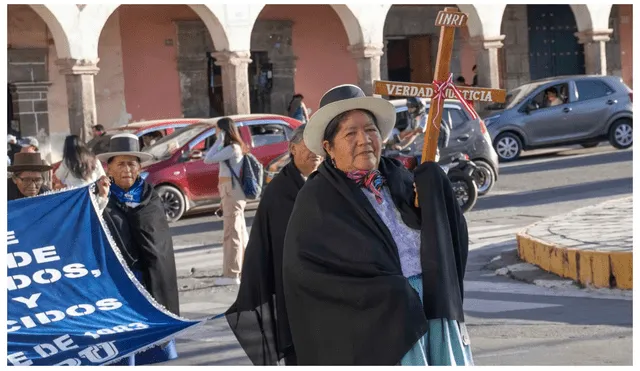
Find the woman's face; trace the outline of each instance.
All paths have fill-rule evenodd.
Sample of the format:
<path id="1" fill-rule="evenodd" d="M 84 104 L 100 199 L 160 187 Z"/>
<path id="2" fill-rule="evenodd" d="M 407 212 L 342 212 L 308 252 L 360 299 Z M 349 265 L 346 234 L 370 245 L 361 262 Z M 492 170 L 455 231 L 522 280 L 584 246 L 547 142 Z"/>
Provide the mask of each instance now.
<path id="1" fill-rule="evenodd" d="M 381 144 L 382 140 L 378 129 L 369 115 L 361 111 L 353 111 L 348 113 L 339 125 L 337 133 L 332 144 L 327 141 L 322 142 L 324 147 L 334 161 L 337 168 L 345 172 L 360 170 L 372 170 L 377 168 L 381 154 Z"/>
<path id="2" fill-rule="evenodd" d="M 124 190 L 128 190 L 135 182 L 139 176 L 140 168 L 140 164 L 138 158 L 134 156 L 123 155 L 114 157 L 108 165 L 108 175 L 113 178 L 115 184 Z"/>

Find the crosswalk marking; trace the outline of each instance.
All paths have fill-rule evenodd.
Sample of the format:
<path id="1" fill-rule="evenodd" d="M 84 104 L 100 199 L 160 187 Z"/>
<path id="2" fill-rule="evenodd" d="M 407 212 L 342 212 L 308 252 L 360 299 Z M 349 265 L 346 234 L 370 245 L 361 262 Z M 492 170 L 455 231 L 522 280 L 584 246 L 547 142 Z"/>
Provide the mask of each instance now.
<path id="1" fill-rule="evenodd" d="M 198 245 L 174 245 L 176 264 L 179 270 L 187 270 L 194 268 L 197 270 L 222 268 L 223 250 L 221 244 Z M 493 243 L 501 242 L 515 237 L 516 233 L 522 230 L 522 226 L 510 224 L 479 224 L 469 223 L 468 232 L 469 230 L 470 250 L 477 249 Z"/>
<path id="2" fill-rule="evenodd" d="M 475 232 L 482 231 L 498 230 L 506 228 L 505 227 L 505 225 L 491 225 L 483 224 L 485 225 L 468 226 L 468 231 L 470 234 Z"/>
<path id="3" fill-rule="evenodd" d="M 470 238 L 474 240 L 480 239 L 484 239 L 509 235 L 515 236 L 517 232 L 518 232 L 523 229 L 520 227 L 517 228 L 505 229 L 503 229 L 495 231 L 491 231 L 483 233 L 470 233 Z"/>
<path id="4" fill-rule="evenodd" d="M 513 239 L 515 244 L 515 240 L 516 234 L 522 230 L 525 226 L 510 224 L 491 224 L 487 223 L 483 224 L 474 224 L 473 222 L 468 225 L 469 237 L 469 250 L 476 250 L 491 245 L 508 241 Z"/>
<path id="5" fill-rule="evenodd" d="M 481 313 L 499 313 L 522 310 L 540 309 L 545 308 L 563 306 L 559 304 L 536 303 L 495 300 L 476 299 L 474 298 L 467 298 L 464 302 L 464 310 L 467 311 Z"/>

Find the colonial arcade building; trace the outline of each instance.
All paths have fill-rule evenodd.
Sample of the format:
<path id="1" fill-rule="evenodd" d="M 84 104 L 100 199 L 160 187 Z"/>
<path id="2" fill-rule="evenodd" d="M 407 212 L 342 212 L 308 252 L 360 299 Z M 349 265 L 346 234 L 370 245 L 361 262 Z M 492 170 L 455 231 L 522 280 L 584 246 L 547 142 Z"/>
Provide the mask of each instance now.
<path id="1" fill-rule="evenodd" d="M 8 5 L 8 49 L 9 133 L 37 136 L 50 160 L 59 160 L 63 139 L 69 132 L 87 136 L 86 128 L 98 123 L 110 128 L 136 121 L 180 117 L 205 117 L 253 112 L 284 113 L 294 92 L 303 94 L 308 107 L 315 110 L 323 93 L 335 84 L 356 83 L 371 94 L 374 79 L 420 82 L 432 82 L 439 31 L 434 25 L 436 14 L 446 6 L 457 6 L 469 15 L 467 26 L 456 32 L 451 71 L 472 83 L 475 64 L 478 86 L 510 89 L 534 79 L 567 74 L 607 74 L 620 76 L 632 87 L 632 5 L 486 5 L 379 5 L 277 5 L 208 3 L 201 5 L 143 5 L 93 4 Z"/>

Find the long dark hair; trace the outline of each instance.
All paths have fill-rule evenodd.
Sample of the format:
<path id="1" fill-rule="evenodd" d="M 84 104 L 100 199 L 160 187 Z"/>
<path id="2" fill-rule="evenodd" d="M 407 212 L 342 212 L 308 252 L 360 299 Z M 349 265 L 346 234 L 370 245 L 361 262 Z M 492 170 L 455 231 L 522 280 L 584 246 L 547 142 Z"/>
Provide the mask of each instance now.
<path id="1" fill-rule="evenodd" d="M 227 117 L 223 117 L 217 121 L 217 125 L 220 130 L 224 133 L 224 142 L 223 144 L 225 147 L 234 144 L 238 144 L 241 148 L 243 153 L 247 153 L 249 151 L 247 146 L 242 139 L 239 131 L 235 123 L 231 118 Z"/>
<path id="2" fill-rule="evenodd" d="M 96 160 L 95 156 L 79 138 L 77 135 L 70 135 L 66 137 L 63 150 L 63 160 L 68 169 L 76 177 L 85 180 L 89 179 L 96 167 Z"/>

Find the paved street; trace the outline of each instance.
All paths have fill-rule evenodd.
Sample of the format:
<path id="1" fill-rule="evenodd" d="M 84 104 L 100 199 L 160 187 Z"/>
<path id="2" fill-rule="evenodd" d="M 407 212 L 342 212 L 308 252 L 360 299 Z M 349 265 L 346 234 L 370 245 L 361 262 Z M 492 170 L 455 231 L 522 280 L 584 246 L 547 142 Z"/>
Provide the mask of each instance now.
<path id="1" fill-rule="evenodd" d="M 476 365 L 632 365 L 632 303 L 630 299 L 612 294 L 571 289 L 548 289 L 500 277 L 483 267 L 500 252 L 515 248 L 515 233 L 525 227 L 544 218 L 608 200 L 628 196 L 632 194 L 632 150 L 618 151 L 604 143 L 593 149 L 558 149 L 525 153 L 520 161 L 501 165 L 499 182 L 490 194 L 479 199 L 474 209 L 467 215 L 471 240 L 471 251 L 467 269 L 465 307 Z M 172 226 L 179 274 L 183 289 L 206 288 L 181 292 L 182 315 L 191 318 L 200 318 L 223 312 L 235 299 L 236 289 L 207 287 L 221 270 L 222 221 L 209 213 L 185 218 Z M 170 364 L 250 364 L 235 341 L 224 320 L 215 320 L 177 339 L 181 358 Z M 247 224 L 251 224 L 254 213 L 247 212 Z"/>

